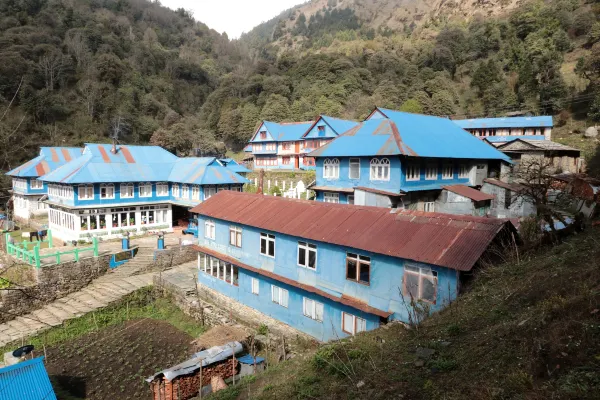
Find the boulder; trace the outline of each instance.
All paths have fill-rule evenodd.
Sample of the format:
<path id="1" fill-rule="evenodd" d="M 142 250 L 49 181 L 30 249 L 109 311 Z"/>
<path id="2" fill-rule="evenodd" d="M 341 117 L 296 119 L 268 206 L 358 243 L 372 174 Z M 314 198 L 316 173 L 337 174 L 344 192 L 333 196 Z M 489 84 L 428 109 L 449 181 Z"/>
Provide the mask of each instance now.
<path id="1" fill-rule="evenodd" d="M 588 127 L 585 132 L 584 135 L 584 137 L 589 138 L 594 138 L 598 136 L 598 129 L 595 127 Z"/>

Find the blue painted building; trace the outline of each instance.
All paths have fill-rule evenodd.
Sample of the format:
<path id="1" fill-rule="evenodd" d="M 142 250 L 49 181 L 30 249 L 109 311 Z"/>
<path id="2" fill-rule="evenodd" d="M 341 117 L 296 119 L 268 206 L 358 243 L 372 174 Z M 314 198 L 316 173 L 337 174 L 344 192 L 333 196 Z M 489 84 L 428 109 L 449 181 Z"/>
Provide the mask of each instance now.
<path id="1" fill-rule="evenodd" d="M 347 131 L 326 145 L 310 153 L 310 157 L 315 157 L 317 170 L 316 185 L 311 188 L 317 192 L 317 200 L 327 202 L 407 208 L 430 212 L 435 211 L 435 202 L 443 187 L 449 185 L 479 186 L 492 170 L 500 172 L 502 164 L 510 164 L 510 157 L 474 137 L 448 119 L 377 108 L 366 120 Z"/>
<path id="2" fill-rule="evenodd" d="M 487 139 L 491 141 L 509 141 L 518 138 L 533 140 L 551 140 L 551 133 L 553 125 L 552 116 L 533 116 L 531 117 L 517 117 L 485 118 L 457 120 L 452 121 L 478 138 Z"/>
<path id="3" fill-rule="evenodd" d="M 157 146 L 135 146 L 100 144 L 86 144 L 81 156 L 38 178 L 47 187 L 48 224 L 55 237 L 65 240 L 82 240 L 92 236 L 111 237 L 128 232 L 143 232 L 149 230 L 172 230 L 174 220 L 187 219 L 190 208 L 222 190 L 242 190 L 242 185 L 248 181 L 234 170 L 240 165 L 232 164 L 228 167 L 212 157 L 196 158 L 180 158 Z"/>
<path id="4" fill-rule="evenodd" d="M 199 226 L 203 229 L 196 247 L 198 251 L 199 285 L 213 290 L 323 341 L 345 337 L 362 331 L 374 329 L 391 320 L 407 321 L 411 298 L 429 307 L 433 311 L 439 310 L 455 299 L 460 287 L 460 273 L 471 270 L 488 248 L 510 225 L 505 220 L 436 214 L 371 207 L 350 206 L 243 193 L 223 192 L 191 210 L 198 216 Z"/>
<path id="5" fill-rule="evenodd" d="M 327 116 L 321 115 L 306 132 L 302 137 L 303 141 L 304 163 L 305 169 L 315 169 L 315 162 L 314 158 L 305 155 L 323 146 L 341 134 L 349 130 L 358 125 L 358 122 L 349 120 L 345 120 Z"/>
<path id="6" fill-rule="evenodd" d="M 35 215 L 43 215 L 47 213 L 47 205 L 41 200 L 48 194 L 48 188 L 47 184 L 40 180 L 40 177 L 77 158 L 81 155 L 83 149 L 79 148 L 63 147 L 42 147 L 38 156 L 24 164 L 6 173 L 7 175 L 12 177 L 12 198 L 15 217 L 22 220 L 27 220 Z"/>
<path id="7" fill-rule="evenodd" d="M 43 362 L 43 356 L 5 367 L 0 369 L 0 398 L 3 400 L 56 400 L 57 398 L 55 394 Z"/>

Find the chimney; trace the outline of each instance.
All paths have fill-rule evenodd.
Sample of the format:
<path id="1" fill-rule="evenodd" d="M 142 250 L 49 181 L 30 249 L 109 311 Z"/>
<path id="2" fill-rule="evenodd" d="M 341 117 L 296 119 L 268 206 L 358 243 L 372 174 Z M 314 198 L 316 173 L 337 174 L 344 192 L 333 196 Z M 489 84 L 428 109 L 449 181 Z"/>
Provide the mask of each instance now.
<path id="1" fill-rule="evenodd" d="M 257 191 L 258 194 L 263 194 L 264 180 L 264 169 L 260 169 L 259 171 L 259 175 Z"/>
<path id="2" fill-rule="evenodd" d="M 117 142 L 115 138 L 113 138 L 112 141 L 113 143 L 112 144 L 111 153 L 116 154 L 117 154 L 118 148 L 117 150 L 117 145 L 116 141 Z"/>

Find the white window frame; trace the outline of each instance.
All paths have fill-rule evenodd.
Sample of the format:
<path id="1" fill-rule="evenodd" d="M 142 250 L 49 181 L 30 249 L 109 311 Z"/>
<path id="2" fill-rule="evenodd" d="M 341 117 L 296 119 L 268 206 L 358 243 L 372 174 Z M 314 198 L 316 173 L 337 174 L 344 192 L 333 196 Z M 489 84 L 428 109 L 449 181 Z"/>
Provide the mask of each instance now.
<path id="1" fill-rule="evenodd" d="M 215 240 L 216 234 L 215 235 L 216 229 L 215 224 L 213 220 L 209 220 L 205 221 L 205 237 L 212 240 Z"/>
<path id="2" fill-rule="evenodd" d="M 447 163 L 442 166 L 442 179 L 453 179 L 454 175 L 454 171 L 453 164 L 449 163 Z"/>
<path id="3" fill-rule="evenodd" d="M 259 295 L 260 291 L 260 281 L 256 278 L 251 278 L 251 293 L 255 295 Z"/>
<path id="4" fill-rule="evenodd" d="M 229 233 L 229 244 L 232 246 L 240 248 L 242 247 L 242 228 L 237 226 L 230 226 Z"/>
<path id="5" fill-rule="evenodd" d="M 339 163 L 339 159 L 337 158 L 330 159 L 328 158 L 324 160 L 323 167 L 323 178 L 326 179 L 338 179 L 339 177 L 339 169 L 340 171 Z"/>
<path id="6" fill-rule="evenodd" d="M 214 186 L 205 186 L 204 189 L 204 200 L 206 200 L 208 199 L 217 193 L 217 188 Z"/>
<path id="7" fill-rule="evenodd" d="M 275 285 L 271 285 L 272 298 L 272 302 L 286 308 L 288 308 L 289 302 L 289 294 L 288 290 L 282 288 Z"/>
<path id="8" fill-rule="evenodd" d="M 181 190 L 181 198 L 188 199 L 189 199 L 190 194 L 189 191 L 189 187 L 187 184 L 183 184 Z"/>
<path id="9" fill-rule="evenodd" d="M 37 179 L 31 179 L 30 182 L 30 186 L 32 190 L 36 190 L 43 189 L 43 182 Z"/>
<path id="10" fill-rule="evenodd" d="M 348 195 L 347 198 L 347 203 L 349 204 L 354 205 L 355 197 L 354 195 Z"/>
<path id="11" fill-rule="evenodd" d="M 410 296 L 406 286 L 406 275 L 410 274 L 418 277 L 418 289 L 417 297 L 413 300 L 420 300 L 432 304 L 436 304 L 437 295 L 438 291 L 438 276 L 437 271 L 432 270 L 430 267 L 422 267 L 417 265 L 406 263 L 404 267 L 403 279 L 403 283 L 402 287 L 404 296 Z M 423 298 L 423 287 L 422 283 L 423 279 L 429 279 L 433 280 L 434 288 L 434 296 L 433 300 Z"/>
<path id="12" fill-rule="evenodd" d="M 317 245 L 308 242 L 300 241 L 298 242 L 297 259 L 297 265 L 301 267 L 316 271 L 317 267 Z M 305 257 L 304 264 L 301 263 L 300 258 L 300 251 L 302 248 L 305 252 Z M 311 267 L 309 261 L 311 251 L 314 253 L 314 267 Z"/>
<path id="13" fill-rule="evenodd" d="M 406 181 L 419 181 L 421 178 L 420 174 L 421 170 L 420 168 L 420 164 L 412 163 L 408 164 L 407 165 L 406 172 L 405 177 L 406 175 Z"/>
<path id="14" fill-rule="evenodd" d="M 192 185 L 192 199 L 195 200 L 200 200 L 200 186 L 198 185 Z"/>
<path id="15" fill-rule="evenodd" d="M 83 185 L 78 185 L 78 200 L 83 200 L 87 201 L 90 200 L 94 200 L 95 196 L 94 189 L 94 185 L 92 184 L 85 184 Z M 82 197 L 83 192 L 86 195 Z M 89 195 L 91 189 L 91 196 L 89 196 Z"/>
<path id="16" fill-rule="evenodd" d="M 372 158 L 370 164 L 370 181 L 390 181 L 390 160 L 387 158 Z"/>
<path id="17" fill-rule="evenodd" d="M 347 252 L 346 257 L 346 280 L 358 283 L 362 285 L 370 286 L 370 281 L 372 269 L 372 262 L 371 257 L 356 253 Z M 356 274 L 353 278 L 348 276 L 349 262 L 350 260 L 354 261 L 356 265 Z M 363 265 L 368 266 L 369 274 L 368 281 L 361 281 L 361 271 Z"/>
<path id="18" fill-rule="evenodd" d="M 99 196 L 100 194 L 100 199 L 114 199 L 115 197 L 115 188 L 114 184 L 104 184 L 100 185 L 100 189 Z M 105 195 L 102 194 L 103 190 L 105 191 Z"/>
<path id="19" fill-rule="evenodd" d="M 339 204 L 340 200 L 339 199 L 339 193 L 331 192 L 323 192 L 323 202 Z"/>
<path id="20" fill-rule="evenodd" d="M 359 180 L 360 178 L 360 158 L 350 158 L 349 161 L 349 170 L 348 175 L 349 173 L 349 179 L 355 180 Z M 358 175 L 354 176 L 352 175 L 353 167 L 353 165 L 355 165 L 357 169 L 356 171 Z"/>
<path id="21" fill-rule="evenodd" d="M 458 178 L 463 178 L 461 179 L 468 178 L 469 178 L 470 170 L 469 172 L 469 167 L 465 164 L 461 164 L 459 167 Z"/>
<path id="22" fill-rule="evenodd" d="M 425 174 L 425 180 L 437 180 L 438 178 L 438 168 L 437 164 L 428 164 L 426 165 Z"/>
<path id="23" fill-rule="evenodd" d="M 303 315 L 318 322 L 323 322 L 324 316 L 324 307 L 323 303 L 321 303 L 315 300 L 307 298 L 308 297 L 303 297 Z"/>
<path id="24" fill-rule="evenodd" d="M 140 198 L 145 198 L 152 197 L 152 183 L 140 183 L 138 186 L 138 194 Z M 143 192 L 146 192 L 147 190 L 148 194 L 143 194 Z"/>
<path id="25" fill-rule="evenodd" d="M 341 321 L 342 332 L 352 335 L 368 330 L 366 328 L 366 320 L 349 313 L 342 312 Z M 352 320 L 352 331 L 350 332 L 345 330 L 345 322 L 346 317 Z"/>
<path id="26" fill-rule="evenodd" d="M 424 202 L 423 205 L 423 211 L 426 212 L 435 212 L 435 202 L 431 201 L 427 202 Z"/>
<path id="27" fill-rule="evenodd" d="M 120 198 L 134 198 L 135 194 L 135 188 L 133 183 L 121 183 L 120 186 Z"/>
<path id="28" fill-rule="evenodd" d="M 165 182 L 161 182 L 156 184 L 156 196 L 159 197 L 164 197 L 169 196 L 169 184 Z"/>
<path id="29" fill-rule="evenodd" d="M 275 244 L 275 239 L 276 239 L 275 235 L 261 232 L 260 235 L 259 251 L 261 255 L 272 258 L 275 258 L 276 251 Z M 273 251 L 273 255 L 269 255 L 269 244 L 272 243 Z M 263 240 L 265 243 L 265 253 L 262 252 L 262 248 Z"/>
<path id="30" fill-rule="evenodd" d="M 173 198 L 174 197 L 179 198 L 180 196 L 180 186 L 177 182 L 176 184 L 172 184 L 171 190 Z"/>

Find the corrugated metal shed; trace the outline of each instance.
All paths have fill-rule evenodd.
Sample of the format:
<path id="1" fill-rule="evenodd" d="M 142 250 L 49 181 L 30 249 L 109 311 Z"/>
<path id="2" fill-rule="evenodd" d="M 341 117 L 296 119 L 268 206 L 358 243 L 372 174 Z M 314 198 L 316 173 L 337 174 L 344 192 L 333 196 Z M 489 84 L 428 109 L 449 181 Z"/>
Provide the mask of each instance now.
<path id="1" fill-rule="evenodd" d="M 57 399 L 49 379 L 47 372 L 43 363 L 43 356 L 6 367 L 0 369 L 0 399 L 5 400 L 55 400 Z"/>
<path id="2" fill-rule="evenodd" d="M 457 194 L 464 197 L 468 198 L 474 201 L 478 201 L 493 200 L 495 196 L 484 193 L 480 191 L 464 185 L 460 185 L 447 185 L 442 187 L 442 188 Z"/>
<path id="3" fill-rule="evenodd" d="M 6 175 L 17 177 L 38 177 L 46 174 L 75 159 L 81 156 L 83 149 L 81 148 L 67 147 L 41 147 L 39 156 L 16 168 L 6 173 Z"/>
<path id="4" fill-rule="evenodd" d="M 453 122 L 464 129 L 474 129 L 497 128 L 528 128 L 551 127 L 553 126 L 552 116 L 537 116 L 533 117 L 515 117 L 493 118 L 466 119 L 464 120 L 454 120 Z"/>
<path id="5" fill-rule="evenodd" d="M 268 121 L 263 121 L 264 126 L 266 127 L 271 134 L 274 140 L 278 142 L 293 141 L 297 141 L 301 139 L 303 135 L 312 125 L 314 121 L 302 122 L 297 122 L 279 123 Z M 257 131 L 250 142 L 253 142 L 256 137 Z"/>
<path id="6" fill-rule="evenodd" d="M 310 153 L 309 156 L 318 157 L 402 155 L 412 157 L 451 158 L 466 159 L 497 159 L 510 161 L 509 157 L 493 148 L 459 127 L 449 119 L 432 116 L 415 114 L 383 109 L 378 109 L 388 118 L 382 119 L 373 119 L 365 121 L 341 135 L 326 145 Z"/>
<path id="7" fill-rule="evenodd" d="M 436 265 L 463 271 L 470 270 L 501 230 L 510 225 L 509 220 L 408 211 L 374 207 L 358 206 L 288 199 L 254 194 L 222 191 L 190 211 L 205 216 L 308 239 Z"/>

